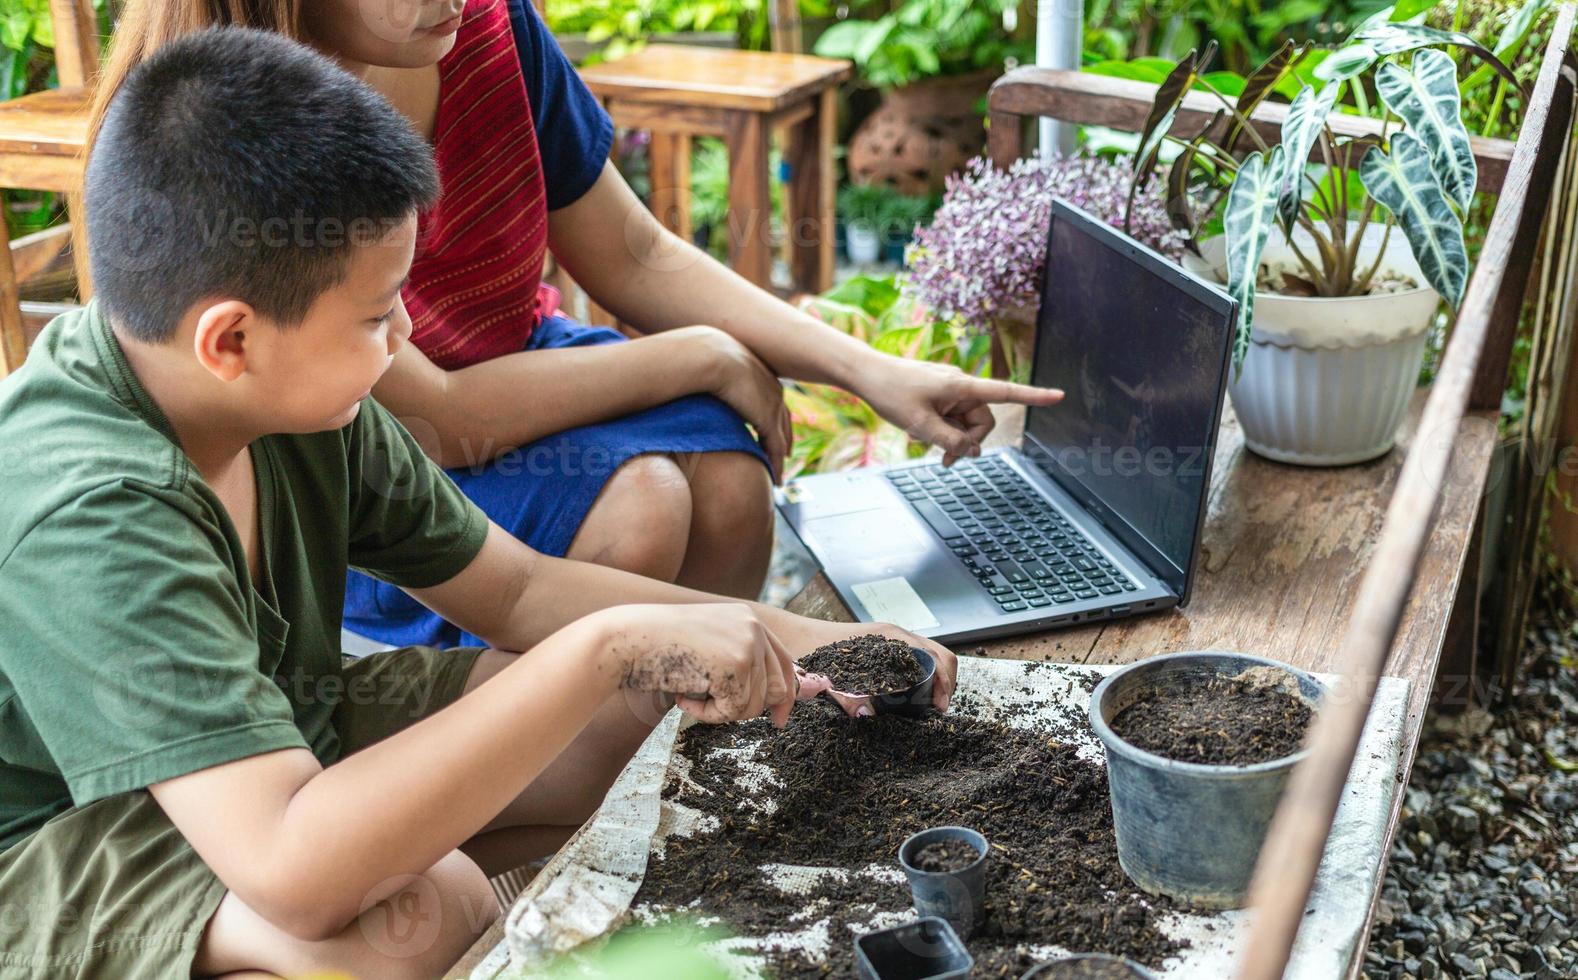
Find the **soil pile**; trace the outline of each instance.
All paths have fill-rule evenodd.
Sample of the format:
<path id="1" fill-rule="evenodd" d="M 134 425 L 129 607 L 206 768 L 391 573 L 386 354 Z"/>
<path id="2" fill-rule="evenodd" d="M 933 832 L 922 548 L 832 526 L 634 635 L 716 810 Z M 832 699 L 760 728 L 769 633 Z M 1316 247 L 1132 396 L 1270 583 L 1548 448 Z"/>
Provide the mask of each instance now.
<path id="1" fill-rule="evenodd" d="M 961 837 L 949 837 L 930 843 L 916 851 L 910 863 L 916 870 L 931 873 L 949 873 L 961 870 L 975 863 L 980 856 L 975 847 Z"/>
<path id="2" fill-rule="evenodd" d="M 895 858 L 900 844 L 915 831 L 938 825 L 968 826 L 991 840 L 985 919 L 967 944 L 977 961 L 975 977 L 1016 977 L 1039 961 L 1020 952 L 1023 943 L 1054 943 L 1073 950 L 1118 953 L 1155 965 L 1180 946 L 1156 928 L 1167 902 L 1140 894 L 1117 863 L 1105 768 L 1080 757 L 1051 725 L 1022 730 L 968 716 L 969 697 L 959 696 L 953 713 L 916 720 L 889 715 L 854 720 L 832 705 L 815 700 L 797 706 L 786 729 L 776 733 L 762 720 L 729 726 L 691 728 L 682 735 L 679 750 L 691 763 L 687 780 L 669 784 L 664 794 L 721 816 L 719 830 L 692 838 L 671 837 L 664 858 L 653 859 L 635 903 L 719 916 L 734 932 L 760 936 L 803 929 L 825 915 L 832 944 L 826 963 L 811 962 L 798 951 L 783 948 L 769 957 L 773 972 L 783 978 L 853 976 L 852 926 L 865 926 L 875 911 L 905 912 L 911 901 Z M 861 869 L 875 862 L 894 872 L 886 877 L 857 873 L 820 879 L 809 893 L 786 895 L 760 868 L 772 864 Z M 763 765 L 779 785 L 759 783 Z M 807 907 L 815 910 L 809 919 L 790 920 Z"/>
<path id="3" fill-rule="evenodd" d="M 1111 728 L 1123 741 L 1148 752 L 1178 761 L 1216 765 L 1250 765 L 1284 758 L 1298 751 L 1313 714 L 1308 703 L 1279 687 L 1237 678 L 1212 677 L 1173 691 L 1129 705 L 1112 718 Z"/>
<path id="4" fill-rule="evenodd" d="M 834 689 L 842 692 L 864 694 L 884 694 L 904 690 L 920 682 L 925 677 L 925 671 L 906 643 L 875 634 L 868 634 L 820 647 L 800 660 L 799 664 L 805 672 L 825 675 L 832 681 Z"/>

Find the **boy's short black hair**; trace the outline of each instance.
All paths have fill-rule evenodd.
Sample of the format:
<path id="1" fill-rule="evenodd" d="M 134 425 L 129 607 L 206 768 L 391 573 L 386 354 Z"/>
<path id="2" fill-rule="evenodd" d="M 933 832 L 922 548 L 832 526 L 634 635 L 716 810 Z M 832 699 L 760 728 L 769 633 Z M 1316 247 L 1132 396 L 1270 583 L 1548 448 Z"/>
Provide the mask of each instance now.
<path id="1" fill-rule="evenodd" d="M 191 305 L 206 298 L 241 298 L 267 318 L 287 325 L 301 322 L 316 297 L 343 280 L 353 245 L 377 240 L 437 198 L 438 178 L 429 146 L 382 96 L 323 56 L 275 33 L 228 26 L 200 31 L 165 45 L 132 71 L 109 104 L 87 166 L 85 196 L 91 271 L 96 292 L 114 321 L 139 341 L 167 340 Z"/>

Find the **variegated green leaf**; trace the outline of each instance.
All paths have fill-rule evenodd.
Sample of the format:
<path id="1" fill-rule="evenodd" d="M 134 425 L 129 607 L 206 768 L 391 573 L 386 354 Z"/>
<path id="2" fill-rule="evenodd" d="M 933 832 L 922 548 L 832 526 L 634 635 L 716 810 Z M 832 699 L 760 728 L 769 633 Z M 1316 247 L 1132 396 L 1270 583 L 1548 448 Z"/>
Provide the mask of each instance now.
<path id="1" fill-rule="evenodd" d="M 1505 77 L 1510 84 L 1521 91 L 1522 87 L 1515 75 L 1491 50 L 1463 32 L 1441 30 L 1417 24 L 1391 23 L 1368 27 L 1356 32 L 1352 39 L 1373 49 L 1378 57 L 1385 57 L 1420 48 L 1452 45 L 1468 50 Z"/>
<path id="2" fill-rule="evenodd" d="M 1291 226 L 1296 219 L 1302 198 L 1302 186 L 1305 163 L 1341 91 L 1341 82 L 1326 84 L 1318 93 L 1309 87 L 1302 89 L 1290 107 L 1282 128 L 1281 143 L 1286 153 L 1286 163 L 1279 200 L 1279 212 L 1285 226 Z"/>
<path id="3" fill-rule="evenodd" d="M 1453 211 L 1432 166 L 1429 152 L 1419 139 L 1408 133 L 1401 133 L 1391 138 L 1388 152 L 1376 147 L 1366 154 L 1360 169 L 1361 178 L 1368 193 L 1396 217 L 1429 284 L 1455 308 L 1460 301 L 1468 278 L 1468 261 L 1461 222 Z"/>
<path id="4" fill-rule="evenodd" d="M 1247 158 L 1241 166 L 1230 189 L 1224 214 L 1228 291 L 1239 302 L 1239 321 L 1233 351 L 1234 369 L 1240 369 L 1248 350 L 1259 264 L 1266 242 L 1275 222 L 1286 157 L 1284 147 L 1280 143 L 1268 153 L 1256 153 Z"/>
<path id="5" fill-rule="evenodd" d="M 1315 78 L 1328 82 L 1335 82 L 1347 80 L 1365 71 L 1373 64 L 1377 57 L 1376 50 L 1367 44 L 1360 43 L 1348 45 L 1332 53 L 1321 61 L 1314 69 Z"/>
<path id="6" fill-rule="evenodd" d="M 1470 204 L 1478 175 L 1468 132 L 1462 121 L 1456 67 L 1450 56 L 1438 50 L 1423 50 L 1415 55 L 1408 69 L 1391 62 L 1383 65 L 1376 76 L 1377 88 L 1385 104 L 1404 121 L 1429 149 L 1436 175 L 1451 200 L 1464 212 Z"/>

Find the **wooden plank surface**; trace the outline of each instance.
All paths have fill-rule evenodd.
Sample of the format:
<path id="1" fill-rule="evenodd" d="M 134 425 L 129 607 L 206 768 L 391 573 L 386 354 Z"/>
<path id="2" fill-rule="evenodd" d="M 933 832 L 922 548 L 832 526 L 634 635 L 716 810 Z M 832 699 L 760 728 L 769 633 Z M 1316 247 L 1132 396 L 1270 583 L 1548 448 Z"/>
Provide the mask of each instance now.
<path id="1" fill-rule="evenodd" d="M 1301 468 L 1265 460 L 1248 451 L 1229 402 L 1219 437 L 1201 559 L 1192 602 L 1182 610 L 989 642 L 960 650 L 994 657 L 1080 663 L 1128 663 L 1158 654 L 1198 649 L 1225 649 L 1267 655 L 1313 671 L 1333 671 L 1341 661 L 1339 645 L 1357 598 L 1361 574 L 1368 563 L 1407 450 L 1423 438 L 1417 429 L 1428 390 L 1421 389 L 1414 397 L 1397 449 L 1376 462 L 1343 468 Z M 1455 433 L 1453 458 L 1430 537 L 1388 663 L 1388 673 L 1412 681 L 1397 780 L 1407 783 L 1442 654 L 1453 599 L 1463 577 L 1479 504 L 1498 437 L 1496 413 L 1470 413 Z M 819 574 L 788 607 L 807 616 L 848 621 L 852 617 L 825 577 Z M 1398 793 L 1388 818 L 1387 841 L 1395 837 L 1404 794 Z M 1442 676 L 1439 683 L 1463 688 L 1474 679 Z"/>
<path id="2" fill-rule="evenodd" d="M 992 85 L 990 107 L 995 116 L 1043 116 L 1085 125 L 1102 125 L 1136 133 L 1142 129 L 1158 88 L 1153 84 L 1074 71 L 1026 66 L 1007 72 Z M 1513 145 L 1510 141 L 1473 136 L 1470 141 L 1479 167 L 1478 190 L 1497 194 L 1508 169 Z M 1207 92 L 1193 91 L 1186 96 L 1171 131 L 1181 138 L 1193 138 L 1211 119 L 1222 103 Z M 999 166 L 1005 166 L 1020 155 L 1018 127 L 1000 124 L 995 118 L 989 130 L 990 153 Z M 1253 115 L 1257 130 L 1270 142 L 1277 141 L 1288 108 L 1287 104 L 1266 102 Z M 1380 120 L 1334 113 L 1328 122 L 1339 135 L 1358 136 L 1380 132 Z"/>
<path id="3" fill-rule="evenodd" d="M 765 112 L 770 112 L 808 98 L 847 79 L 852 71 L 851 62 L 790 53 L 725 50 L 681 45 L 651 44 L 619 60 L 579 69 L 582 80 L 598 97 Z"/>
<path id="4" fill-rule="evenodd" d="M 1357 596 L 1357 585 L 1377 536 L 1407 448 L 1419 437 L 1415 430 L 1427 391 L 1422 388 L 1414 397 L 1396 449 L 1373 463 L 1337 468 L 1305 468 L 1268 461 L 1247 450 L 1230 403 L 1224 411 L 1193 598 L 1187 608 L 976 644 L 960 651 L 1005 658 L 1080 663 L 1127 663 L 1158 654 L 1201 649 L 1228 649 L 1269 656 L 1312 671 L 1331 671 L 1339 659 L 1338 643 Z M 1471 415 L 1456 435 L 1455 461 L 1414 594 L 1393 651 L 1390 672 L 1413 680 L 1404 755 L 1409 761 L 1427 704 L 1450 612 L 1497 434 L 1494 414 Z M 807 616 L 848 621 L 853 618 L 824 576 L 818 575 L 788 607 Z"/>

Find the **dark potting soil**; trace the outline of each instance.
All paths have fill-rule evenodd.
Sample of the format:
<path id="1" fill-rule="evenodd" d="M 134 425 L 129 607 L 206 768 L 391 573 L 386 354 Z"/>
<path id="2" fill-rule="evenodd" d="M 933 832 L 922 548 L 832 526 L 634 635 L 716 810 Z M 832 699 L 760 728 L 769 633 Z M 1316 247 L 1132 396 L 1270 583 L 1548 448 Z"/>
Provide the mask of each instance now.
<path id="1" fill-rule="evenodd" d="M 1053 943 L 1074 950 L 1117 953 L 1154 965 L 1184 945 L 1163 935 L 1156 923 L 1170 903 L 1140 894 L 1118 865 L 1105 768 L 1080 757 L 1054 724 L 1023 730 L 969 716 L 970 698 L 959 695 L 953 713 L 916 720 L 892 715 L 853 719 L 822 700 L 797 705 L 786 728 L 774 733 L 764 719 L 725 727 L 696 726 L 682 734 L 679 750 L 690 762 L 687 780 L 671 782 L 664 794 L 721 817 L 716 832 L 667 839 L 665 855 L 649 865 L 635 905 L 719 917 L 728 931 L 756 936 L 805 928 L 825 915 L 831 944 L 826 962 L 813 962 L 797 950 L 781 949 L 767 954 L 773 975 L 784 978 L 842 977 L 854 975 L 852 941 L 878 911 L 907 912 L 912 900 L 902 877 L 880 878 L 864 873 L 820 877 L 809 893 L 788 895 L 760 872 L 764 863 L 861 869 L 874 863 L 898 872 L 897 849 L 909 835 L 931 826 L 969 825 L 991 841 L 984 920 L 967 943 L 977 963 L 974 977 L 1015 978 L 1037 963 L 1022 944 Z M 762 787 L 750 780 L 765 765 L 779 785 Z M 791 918 L 807 907 L 814 909 L 809 920 Z"/>
<path id="2" fill-rule="evenodd" d="M 867 634 L 820 647 L 801 659 L 798 663 L 805 672 L 826 675 L 832 682 L 836 691 L 862 694 L 885 694 L 907 689 L 924 679 L 925 671 L 906 643 L 876 634 Z"/>
<path id="3" fill-rule="evenodd" d="M 1308 703 L 1275 685 L 1217 676 L 1129 705 L 1112 718 L 1111 728 L 1118 737 L 1137 748 L 1177 761 L 1217 765 L 1250 765 L 1284 758 L 1298 751 L 1313 713 Z"/>
<path id="4" fill-rule="evenodd" d="M 928 844 L 916 851 L 910 861 L 911 865 L 917 870 L 931 873 L 944 873 L 957 871 L 974 864 L 980 855 L 976 848 L 968 841 L 959 837 L 947 837 Z"/>

